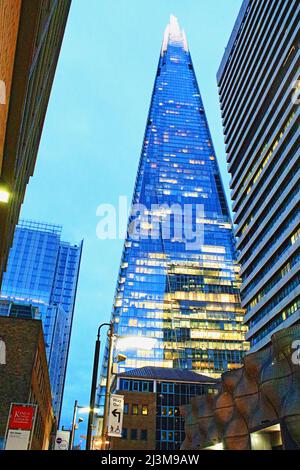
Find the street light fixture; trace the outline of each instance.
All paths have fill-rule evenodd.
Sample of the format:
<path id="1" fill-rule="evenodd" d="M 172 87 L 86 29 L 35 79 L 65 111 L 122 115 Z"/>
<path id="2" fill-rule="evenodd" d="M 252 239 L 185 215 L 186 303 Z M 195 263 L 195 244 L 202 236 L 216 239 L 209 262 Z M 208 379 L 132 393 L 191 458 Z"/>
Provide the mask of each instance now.
<path id="1" fill-rule="evenodd" d="M 79 401 L 75 400 L 74 405 L 73 417 L 72 424 L 71 433 L 70 435 L 69 450 L 72 450 L 74 445 L 75 432 L 78 428 L 77 423 L 77 411 L 80 410 L 82 411 L 86 409 L 86 407 L 80 406 L 79 407 L 78 402 Z M 79 417 L 78 421 L 79 425 L 82 421 L 83 423 L 83 418 Z"/>
<path id="2" fill-rule="evenodd" d="M 3 182 L 4 181 L 0 179 L 0 203 L 8 204 L 10 197 L 10 193 L 9 188 L 7 184 Z"/>
<path id="3" fill-rule="evenodd" d="M 116 347 L 116 349 L 128 350 L 137 349 L 148 350 L 152 350 L 155 346 L 157 343 L 157 339 L 148 337 L 136 336 L 125 336 L 123 337 L 121 336 L 117 338 Z"/>

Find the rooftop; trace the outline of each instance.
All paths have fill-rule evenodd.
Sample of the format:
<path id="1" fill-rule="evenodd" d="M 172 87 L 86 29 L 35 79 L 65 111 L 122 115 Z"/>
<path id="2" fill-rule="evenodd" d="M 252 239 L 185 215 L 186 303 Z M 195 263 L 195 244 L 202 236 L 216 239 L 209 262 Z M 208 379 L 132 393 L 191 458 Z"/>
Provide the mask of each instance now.
<path id="1" fill-rule="evenodd" d="M 27 229 L 37 231 L 50 233 L 58 235 L 60 238 L 62 230 L 62 226 L 60 225 L 53 224 L 35 221 L 31 220 L 27 220 L 21 219 L 18 223 L 17 227 L 23 229 Z"/>
<path id="2" fill-rule="evenodd" d="M 214 384 L 219 382 L 218 380 L 186 369 L 175 369 L 159 367 L 153 367 L 147 366 L 142 368 L 134 369 L 124 373 L 118 374 L 118 377 L 123 378 L 133 378 L 150 379 L 167 380 L 181 382 L 186 382 L 205 383 Z"/>
<path id="3" fill-rule="evenodd" d="M 224 53 L 219 69 L 217 73 L 217 78 L 218 84 L 220 84 L 228 62 L 231 58 L 231 54 L 236 46 L 236 42 L 240 33 L 243 22 L 245 17 L 248 12 L 250 5 L 251 0 L 243 0 L 243 2 L 237 18 L 232 32 Z"/>
<path id="4" fill-rule="evenodd" d="M 161 54 L 163 55 L 167 49 L 169 44 L 178 46 L 183 48 L 187 53 L 189 51 L 186 35 L 183 29 L 180 27 L 178 19 L 171 13 L 170 19 L 165 31 L 163 41 Z"/>

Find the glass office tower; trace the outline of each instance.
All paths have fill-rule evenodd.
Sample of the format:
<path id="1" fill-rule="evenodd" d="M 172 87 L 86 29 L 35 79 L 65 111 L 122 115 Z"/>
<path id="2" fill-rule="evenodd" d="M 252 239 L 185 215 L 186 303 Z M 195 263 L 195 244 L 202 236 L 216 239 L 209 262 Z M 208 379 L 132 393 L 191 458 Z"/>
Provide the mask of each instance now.
<path id="1" fill-rule="evenodd" d="M 42 318 L 51 385 L 52 389 L 54 413 L 58 420 L 60 416 L 66 371 L 71 332 L 76 293 L 82 249 L 82 243 L 74 246 L 69 243 L 61 241 L 61 235 L 62 227 L 53 225 L 29 221 L 21 221 L 16 228 L 13 245 L 10 251 L 7 269 L 2 282 L 0 315 L 10 315 L 16 311 L 16 305 L 31 305 L 34 313 L 33 318 Z"/>
<path id="2" fill-rule="evenodd" d="M 117 337 L 134 337 L 126 343 L 118 340 L 115 347 L 118 352 L 126 355 L 126 360 L 118 365 L 120 372 L 145 366 L 153 366 L 173 368 L 185 368 L 213 376 L 219 376 L 223 371 L 239 367 L 247 345 L 244 340 L 245 330 L 239 295 L 239 269 L 237 264 L 232 225 L 216 157 L 185 34 L 180 28 L 176 18 L 172 16 L 164 37 L 138 171 L 127 235 L 124 247 L 112 315 Z M 151 350 L 135 341 L 135 336 L 152 338 L 155 342 Z M 101 374 L 105 376 L 106 360 Z"/>

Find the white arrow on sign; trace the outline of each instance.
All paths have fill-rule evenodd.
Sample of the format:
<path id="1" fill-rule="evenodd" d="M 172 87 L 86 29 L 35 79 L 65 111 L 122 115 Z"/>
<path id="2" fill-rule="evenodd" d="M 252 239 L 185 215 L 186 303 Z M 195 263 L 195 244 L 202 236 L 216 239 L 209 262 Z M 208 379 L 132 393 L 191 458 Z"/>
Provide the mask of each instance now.
<path id="1" fill-rule="evenodd" d="M 111 437 L 117 437 L 121 438 L 122 434 L 123 417 L 124 401 L 124 396 L 118 395 L 111 395 L 110 400 L 108 423 L 107 435 Z"/>

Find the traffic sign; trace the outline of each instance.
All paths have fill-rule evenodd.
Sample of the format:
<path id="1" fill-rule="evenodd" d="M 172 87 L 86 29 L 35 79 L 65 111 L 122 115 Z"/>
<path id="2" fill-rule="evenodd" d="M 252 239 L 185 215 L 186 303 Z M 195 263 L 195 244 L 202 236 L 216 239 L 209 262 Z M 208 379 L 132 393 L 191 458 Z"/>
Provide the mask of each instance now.
<path id="1" fill-rule="evenodd" d="M 107 435 L 111 437 L 117 437 L 121 438 L 122 436 L 123 415 L 124 405 L 124 396 L 120 395 L 111 395 L 110 400 L 108 423 Z"/>
<path id="2" fill-rule="evenodd" d="M 55 446 L 54 450 L 64 451 L 69 450 L 70 436 L 70 431 L 66 431 L 58 430 L 56 436 L 55 442 Z"/>

